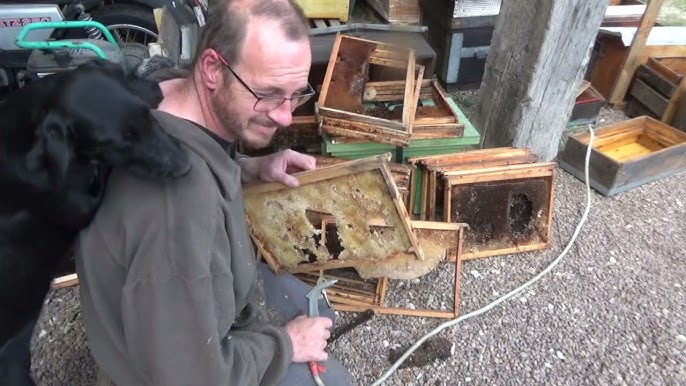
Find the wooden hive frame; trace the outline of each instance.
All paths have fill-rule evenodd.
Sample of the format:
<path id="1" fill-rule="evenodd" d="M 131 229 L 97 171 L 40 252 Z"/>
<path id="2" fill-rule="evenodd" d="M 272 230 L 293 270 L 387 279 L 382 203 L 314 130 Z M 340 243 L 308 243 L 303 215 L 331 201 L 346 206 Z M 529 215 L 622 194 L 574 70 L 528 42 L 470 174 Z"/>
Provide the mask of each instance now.
<path id="1" fill-rule="evenodd" d="M 438 219 L 436 215 L 437 205 L 437 195 L 442 192 L 442 184 L 439 183 L 443 173 L 448 171 L 480 168 L 514 164 L 532 163 L 539 159 L 528 149 L 521 149 L 513 147 L 503 147 L 499 148 L 486 149 L 439 155 L 408 158 L 408 163 L 416 167 L 410 179 L 410 196 L 414 197 L 415 189 L 421 189 L 421 201 L 420 220 L 434 221 Z M 416 174 L 418 170 L 421 177 L 421 187 L 417 187 Z M 412 213 L 414 203 L 411 199 L 408 211 Z"/>
<path id="2" fill-rule="evenodd" d="M 289 188 L 280 183 L 255 183 L 244 188 L 246 215 L 251 232 L 252 239 L 267 262 L 275 272 L 305 272 L 354 266 L 371 260 L 380 262 L 398 254 L 409 255 L 423 261 L 424 255 L 412 230 L 410 219 L 388 167 L 389 153 L 294 174 L 301 184 L 299 188 Z M 333 216 L 337 223 L 337 234 L 340 241 L 338 256 L 330 252 L 328 247 L 320 242 L 322 231 L 320 227 L 322 217 Z M 380 218 L 394 226 L 392 242 L 387 245 L 378 245 L 371 237 L 368 221 L 374 218 Z"/>
<path id="3" fill-rule="evenodd" d="M 443 175 L 444 191 L 443 213 L 445 222 L 466 222 L 470 228 L 466 233 L 463 260 L 544 249 L 549 246 L 552 226 L 555 169 L 557 164 L 553 162 L 542 162 L 531 164 L 521 164 L 455 171 Z M 460 200 L 468 196 L 480 200 L 487 200 L 485 192 L 502 197 L 495 197 L 496 202 L 479 204 L 471 201 L 460 208 L 453 208 L 453 198 Z M 452 209 L 464 211 L 460 215 L 469 217 L 454 218 Z M 506 213 L 496 211 L 506 209 Z M 516 217 L 519 211 L 519 215 L 527 219 Z M 454 196 L 456 192 L 464 195 Z M 520 231 L 514 229 L 524 226 Z M 524 223 L 516 223 L 520 219 Z M 475 242 L 479 237 L 481 242 Z M 490 214 L 496 218 L 489 218 Z"/>
<path id="4" fill-rule="evenodd" d="M 412 131 L 415 107 L 420 94 L 424 68 L 420 66 L 416 70 L 414 50 L 379 42 L 339 34 L 336 36 L 316 109 L 321 131 L 331 134 L 408 147 Z M 391 70 L 395 69 L 405 74 L 402 98 L 403 106 L 402 115 L 399 121 L 372 116 L 363 105 L 364 101 L 385 102 L 393 92 L 376 95 L 366 94 L 371 65 L 382 66 Z M 385 80 L 372 84 L 378 89 L 383 89 Z M 399 87 L 396 80 L 388 87 Z"/>
<path id="5" fill-rule="evenodd" d="M 435 106 L 417 106 L 414 110 L 412 132 L 409 140 L 435 139 L 461 137 L 464 133 L 465 126 L 460 121 L 456 113 L 449 105 L 446 94 L 436 80 L 428 79 L 423 79 L 419 84 L 418 102 L 430 100 Z M 393 101 L 402 100 L 405 85 L 406 81 L 388 81 L 386 82 L 368 82 L 364 93 L 363 100 L 368 102 L 374 98 L 378 101 Z M 332 140 L 337 143 L 364 142 L 359 138 L 339 136 L 332 136 Z"/>
<path id="6" fill-rule="evenodd" d="M 401 196 L 406 208 L 409 206 L 409 188 L 410 186 L 412 173 L 414 169 L 414 166 L 395 163 L 389 163 L 389 169 L 397 189 Z M 340 164 L 350 161 L 347 159 L 315 154 L 312 155 L 316 159 L 317 167 Z"/>
<path id="7" fill-rule="evenodd" d="M 350 312 L 363 312 L 370 309 L 378 313 L 385 314 L 421 317 L 444 318 L 448 319 L 458 317 L 460 298 L 460 280 L 462 261 L 462 248 L 466 224 L 414 221 L 413 225 L 423 245 L 433 244 L 440 245 L 437 249 L 429 248 L 434 251 L 446 246 L 446 239 L 452 245 L 441 259 L 455 263 L 455 270 L 453 290 L 453 309 L 448 311 L 427 309 L 414 309 L 398 307 L 390 307 L 385 305 L 389 282 L 388 277 L 382 277 L 373 280 L 357 278 L 344 277 L 340 275 L 329 274 L 323 271 L 316 273 L 296 273 L 297 277 L 310 284 L 315 284 L 320 275 L 328 279 L 339 279 L 338 283 L 326 291 L 335 311 Z M 436 232 L 443 232 L 450 235 L 450 238 L 436 237 Z"/>

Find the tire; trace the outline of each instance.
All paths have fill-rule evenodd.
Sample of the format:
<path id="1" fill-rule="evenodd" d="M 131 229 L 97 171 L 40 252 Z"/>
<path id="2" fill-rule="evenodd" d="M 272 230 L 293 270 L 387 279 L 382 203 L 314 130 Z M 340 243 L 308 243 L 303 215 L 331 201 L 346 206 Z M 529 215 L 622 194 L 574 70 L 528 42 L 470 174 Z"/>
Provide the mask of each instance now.
<path id="1" fill-rule="evenodd" d="M 149 53 L 147 47 L 139 43 L 124 43 L 121 47 L 122 53 L 124 57 L 125 66 L 127 73 L 131 74 L 135 73 L 136 69 L 144 62 L 144 60 L 149 58 Z"/>
<path id="2" fill-rule="evenodd" d="M 124 25 L 131 25 L 149 31 L 152 35 L 140 30 L 140 34 L 135 36 L 134 41 L 146 45 L 157 40 L 157 28 L 152 10 L 141 6 L 128 4 L 114 4 L 112 5 L 101 5 L 89 11 L 95 21 L 102 23 L 106 27 L 111 30 L 111 26 Z M 147 34 L 149 40 L 142 40 L 142 34 Z"/>

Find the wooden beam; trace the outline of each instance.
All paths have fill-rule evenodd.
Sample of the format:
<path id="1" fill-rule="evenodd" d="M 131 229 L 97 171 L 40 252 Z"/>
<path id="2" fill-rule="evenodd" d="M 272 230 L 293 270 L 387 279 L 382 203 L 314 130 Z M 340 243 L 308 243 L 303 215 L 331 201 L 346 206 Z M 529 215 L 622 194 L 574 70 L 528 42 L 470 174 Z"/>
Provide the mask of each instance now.
<path id="1" fill-rule="evenodd" d="M 667 124 L 671 124 L 673 119 L 676 114 L 678 107 L 682 98 L 686 98 L 686 77 L 683 77 L 680 82 L 678 88 L 674 92 L 671 97 L 664 113 L 660 121 Z"/>
<path id="2" fill-rule="evenodd" d="M 640 64 L 640 56 L 644 46 L 657 19 L 663 0 L 650 0 L 641 20 L 641 22 L 633 38 L 631 48 L 626 58 L 616 81 L 609 99 L 607 103 L 614 104 L 623 101 L 629 87 L 631 80 L 636 69 Z"/>
<path id="3" fill-rule="evenodd" d="M 482 134 L 483 148 L 510 146 L 529 148 L 543 160 L 551 160 L 557 155 L 560 139 L 564 131 L 585 72 L 584 64 L 588 59 L 591 45 L 595 39 L 607 6 L 607 1 L 565 0 L 519 0 L 515 1 L 503 1 L 491 43 L 491 50 L 487 58 L 480 94 L 487 97 L 480 98 L 477 118 L 474 123 Z"/>

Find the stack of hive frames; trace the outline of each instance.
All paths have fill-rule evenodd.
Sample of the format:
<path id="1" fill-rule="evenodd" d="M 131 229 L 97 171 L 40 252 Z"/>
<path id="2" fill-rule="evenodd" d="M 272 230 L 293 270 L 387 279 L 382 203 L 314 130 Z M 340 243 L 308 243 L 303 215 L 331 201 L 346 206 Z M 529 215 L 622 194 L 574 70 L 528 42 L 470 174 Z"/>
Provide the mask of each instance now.
<path id="1" fill-rule="evenodd" d="M 334 135 L 392 144 L 399 146 L 408 146 L 412 132 L 414 116 L 421 90 L 424 68 L 415 64 L 414 50 L 384 43 L 338 34 L 335 40 L 319 98 L 316 111 L 321 131 Z M 402 110 L 400 120 L 389 119 L 392 112 L 384 107 L 386 103 L 401 96 Z M 377 102 L 376 107 L 369 109 L 363 104 L 367 102 Z M 397 93 L 398 88 L 402 90 L 402 94 Z"/>
<path id="2" fill-rule="evenodd" d="M 543 249 L 549 245 L 551 227 L 554 186 L 555 164 L 550 162 L 536 162 L 538 158 L 527 149 L 497 148 L 430 157 L 418 157 L 411 160 L 422 175 L 422 219 L 466 223 L 469 227 L 465 234 L 463 259 L 468 259 Z M 417 179 L 411 178 L 415 189 Z"/>

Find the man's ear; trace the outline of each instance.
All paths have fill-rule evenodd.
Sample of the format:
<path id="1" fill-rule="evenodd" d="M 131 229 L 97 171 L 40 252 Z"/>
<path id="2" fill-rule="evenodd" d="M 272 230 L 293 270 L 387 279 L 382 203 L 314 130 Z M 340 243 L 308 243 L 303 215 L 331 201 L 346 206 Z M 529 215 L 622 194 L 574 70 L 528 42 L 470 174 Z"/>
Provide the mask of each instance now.
<path id="1" fill-rule="evenodd" d="M 206 49 L 200 54 L 201 56 L 198 61 L 198 66 L 204 86 L 211 90 L 215 90 L 220 88 L 225 84 L 224 80 L 223 65 L 212 49 Z"/>
<path id="2" fill-rule="evenodd" d="M 35 130 L 35 140 L 33 146 L 26 156 L 26 165 L 27 171 L 31 172 L 38 180 L 47 184 L 54 189 L 59 189 L 64 186 L 70 162 L 73 157 L 73 153 L 70 145 L 68 136 L 71 129 L 71 124 L 58 114 L 54 112 L 49 112 L 40 123 Z"/>

